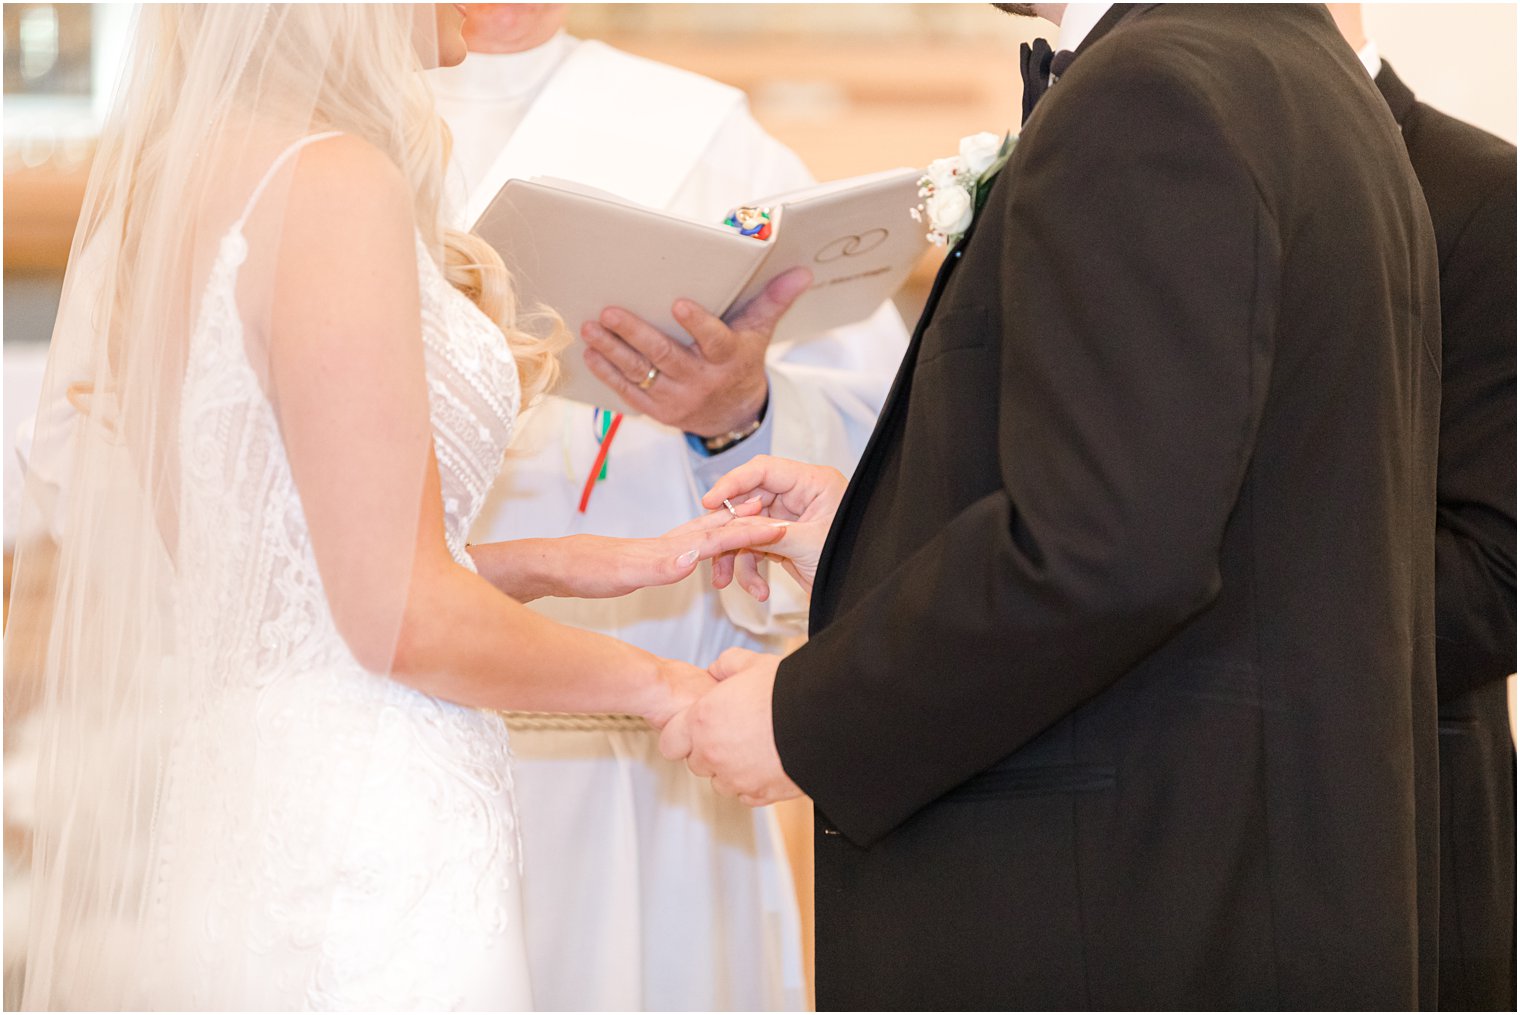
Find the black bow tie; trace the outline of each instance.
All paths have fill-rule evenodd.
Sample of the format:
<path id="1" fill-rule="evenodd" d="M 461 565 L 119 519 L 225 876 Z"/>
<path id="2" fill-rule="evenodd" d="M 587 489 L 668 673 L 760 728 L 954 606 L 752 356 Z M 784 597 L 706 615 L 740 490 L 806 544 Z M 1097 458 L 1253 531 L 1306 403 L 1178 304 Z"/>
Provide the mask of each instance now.
<path id="1" fill-rule="evenodd" d="M 1036 104 L 1050 87 L 1052 76 L 1059 78 L 1070 66 L 1075 57 L 1074 53 L 1066 50 L 1053 52 L 1048 42 L 1040 37 L 1031 44 L 1020 44 L 1020 67 L 1024 85 L 1022 116 L 1021 123 L 1027 121 Z"/>

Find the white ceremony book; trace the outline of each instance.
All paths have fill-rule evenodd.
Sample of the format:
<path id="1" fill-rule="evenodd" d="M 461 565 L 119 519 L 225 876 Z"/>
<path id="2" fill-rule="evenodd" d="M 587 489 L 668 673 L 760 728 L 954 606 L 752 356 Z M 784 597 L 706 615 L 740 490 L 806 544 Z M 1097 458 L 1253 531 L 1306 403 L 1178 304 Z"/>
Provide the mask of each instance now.
<path id="1" fill-rule="evenodd" d="M 727 318 L 761 292 L 769 281 L 792 267 L 807 266 L 814 274 L 813 284 L 784 317 L 772 341 L 801 341 L 869 316 L 902 285 L 926 247 L 926 227 L 912 218 L 922 171 L 903 168 L 823 184 L 753 202 L 771 212 L 771 236 L 763 241 L 718 223 L 697 222 L 625 201 L 617 196 L 558 179 L 508 180 L 472 228 L 504 257 L 522 308 L 543 304 L 557 311 L 578 340 L 581 324 L 596 319 L 607 306 L 623 307 L 683 343 L 692 340 L 671 315 L 672 304 L 683 296 Z M 554 393 L 584 402 L 629 411 L 584 365 L 578 343 L 562 354 L 562 380 Z"/>

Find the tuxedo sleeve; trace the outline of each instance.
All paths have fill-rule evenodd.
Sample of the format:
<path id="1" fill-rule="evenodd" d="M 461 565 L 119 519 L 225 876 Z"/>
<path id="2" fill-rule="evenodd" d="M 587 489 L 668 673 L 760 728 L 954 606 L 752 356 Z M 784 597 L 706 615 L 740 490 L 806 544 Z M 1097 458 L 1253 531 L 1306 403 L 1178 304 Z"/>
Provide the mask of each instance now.
<path id="1" fill-rule="evenodd" d="M 989 201 L 1002 210 L 973 236 L 958 271 L 970 272 L 973 258 L 998 258 L 989 340 L 1000 345 L 997 419 L 965 440 L 996 440 L 999 473 L 994 490 L 969 504 L 780 665 L 773 700 L 776 741 L 785 769 L 847 839 L 867 846 L 933 800 L 1011 754 L 1120 677 L 1219 593 L 1219 547 L 1251 454 L 1266 386 L 1281 258 L 1274 220 L 1209 101 L 1155 67 L 1110 64 L 1064 78 L 1060 95 L 1037 113 Z M 855 552 L 865 552 L 873 533 L 862 531 Z"/>
<path id="2" fill-rule="evenodd" d="M 1476 208 L 1442 265 L 1443 315 L 1443 396 L 1438 475 L 1436 553 L 1437 667 L 1439 694 L 1443 701 L 1458 697 L 1485 683 L 1502 679 L 1515 669 L 1516 607 L 1515 552 L 1516 366 L 1516 211 L 1514 150 L 1508 150 L 1507 171 L 1494 181 L 1492 196 Z"/>

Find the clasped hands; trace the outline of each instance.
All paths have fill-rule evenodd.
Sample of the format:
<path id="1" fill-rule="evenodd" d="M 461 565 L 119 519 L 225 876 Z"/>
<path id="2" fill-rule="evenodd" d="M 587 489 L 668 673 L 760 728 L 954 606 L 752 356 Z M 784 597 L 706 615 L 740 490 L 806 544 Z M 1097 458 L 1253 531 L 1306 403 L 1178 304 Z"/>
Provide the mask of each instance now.
<path id="1" fill-rule="evenodd" d="M 717 684 L 665 724 L 659 746 L 667 760 L 685 760 L 694 775 L 711 778 L 714 789 L 755 807 L 802 795 L 800 788 L 786 775 L 776 747 L 772 719 L 772 694 L 781 657 L 735 648 L 723 653 L 708 669 Z M 838 470 L 762 455 L 728 473 L 703 497 L 703 505 L 715 512 L 700 521 L 729 517 L 728 523 L 758 533 L 754 520 L 763 516 L 786 524 L 779 539 L 771 530 L 749 547 L 733 546 L 713 556 L 713 582 L 719 589 L 734 581 L 760 601 L 769 597 L 769 585 L 759 564 L 762 557 L 775 559 L 811 593 L 823 546 L 847 483 Z M 724 503 L 736 505 L 731 513 Z"/>

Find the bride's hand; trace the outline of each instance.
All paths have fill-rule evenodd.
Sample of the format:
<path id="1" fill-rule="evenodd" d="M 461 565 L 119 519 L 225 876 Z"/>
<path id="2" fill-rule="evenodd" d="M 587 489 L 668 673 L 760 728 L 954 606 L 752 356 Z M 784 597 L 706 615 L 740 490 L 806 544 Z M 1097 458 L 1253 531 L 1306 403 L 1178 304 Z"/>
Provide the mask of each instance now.
<path id="1" fill-rule="evenodd" d="M 641 710 L 641 716 L 656 729 L 663 729 L 672 718 L 687 708 L 718 684 L 716 679 L 707 671 L 683 662 L 663 658 L 658 661 L 660 678 L 651 702 L 647 707 Z"/>
<path id="2" fill-rule="evenodd" d="M 727 510 L 720 510 L 686 523 L 659 537 L 627 538 L 577 534 L 556 539 L 527 539 L 470 546 L 470 552 L 479 572 L 497 588 L 523 602 L 545 597 L 597 599 L 619 597 L 645 587 L 673 584 L 693 574 L 699 562 L 742 547 L 765 546 L 784 536 L 784 524 L 759 516 L 734 518 Z M 756 516 L 759 506 L 750 506 L 746 513 Z"/>
<path id="3" fill-rule="evenodd" d="M 768 598 L 769 586 L 758 566 L 759 554 L 777 558 L 807 591 L 811 592 L 822 549 L 848 481 L 838 470 L 760 454 L 719 479 L 703 499 L 703 505 L 711 509 L 723 506 L 723 502 L 757 505 L 767 516 L 790 522 L 781 538 L 751 552 L 751 548 L 727 551 L 713 560 L 713 584 L 721 589 L 734 579 L 759 601 Z"/>

